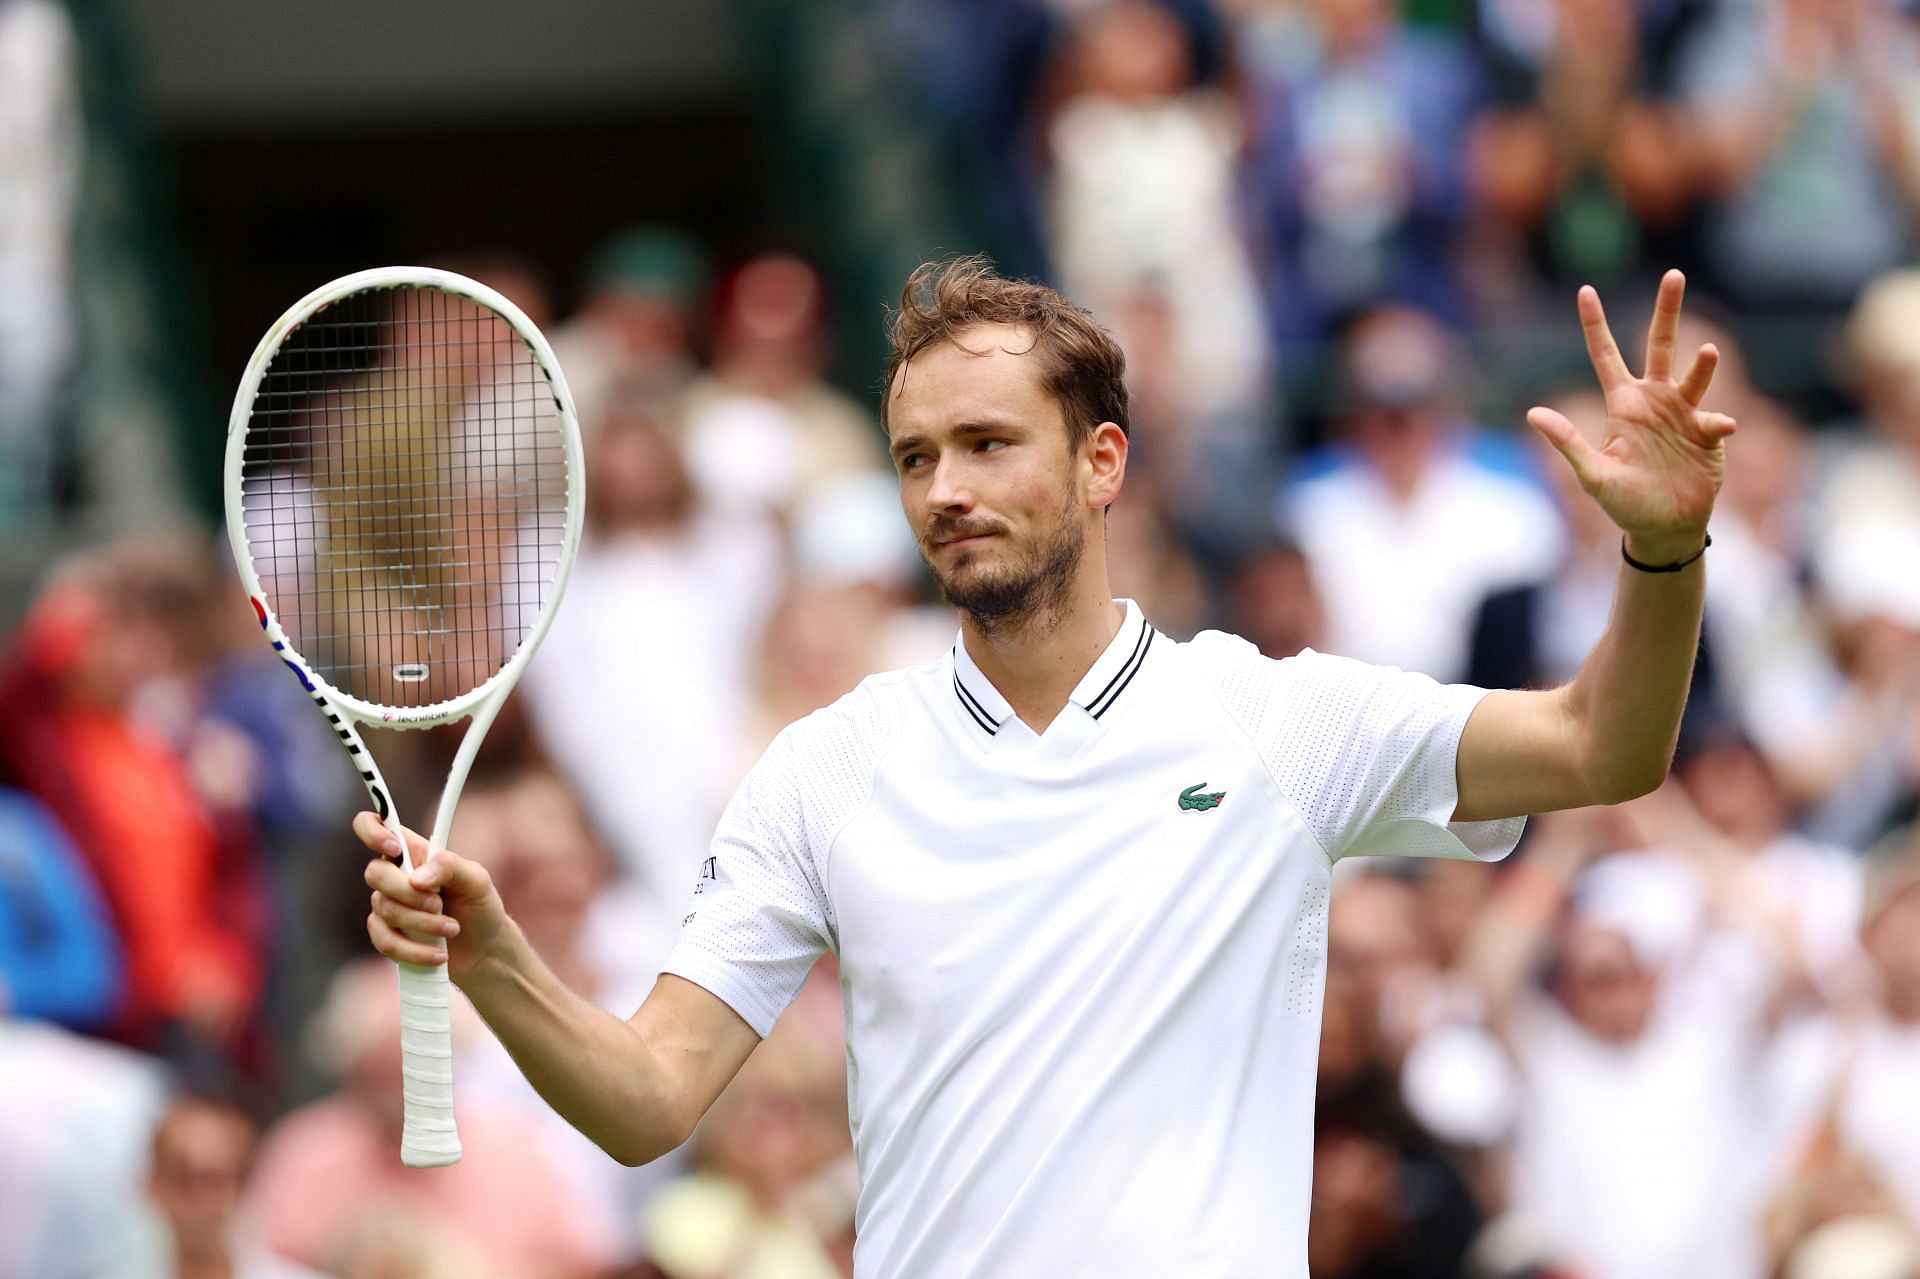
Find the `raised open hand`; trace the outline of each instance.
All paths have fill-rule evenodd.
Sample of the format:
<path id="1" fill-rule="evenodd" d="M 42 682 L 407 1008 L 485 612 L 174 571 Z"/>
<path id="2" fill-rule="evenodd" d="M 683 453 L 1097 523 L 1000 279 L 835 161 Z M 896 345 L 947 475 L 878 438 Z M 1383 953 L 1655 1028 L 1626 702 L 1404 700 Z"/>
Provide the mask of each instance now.
<path id="1" fill-rule="evenodd" d="M 1680 381 L 1673 377 L 1676 336 L 1685 284 L 1682 273 L 1670 269 L 1662 279 L 1650 328 L 1645 376 L 1632 376 L 1611 334 L 1596 290 L 1583 285 L 1577 299 L 1587 347 L 1604 393 L 1607 416 L 1604 441 L 1597 450 L 1561 413 L 1540 406 L 1529 410 L 1528 419 L 1569 462 L 1583 487 L 1630 538 L 1636 556 L 1657 563 L 1679 561 L 1699 550 L 1724 474 L 1724 440 L 1736 430 L 1732 417 L 1699 409 L 1719 361 L 1713 345 L 1702 346 Z"/>

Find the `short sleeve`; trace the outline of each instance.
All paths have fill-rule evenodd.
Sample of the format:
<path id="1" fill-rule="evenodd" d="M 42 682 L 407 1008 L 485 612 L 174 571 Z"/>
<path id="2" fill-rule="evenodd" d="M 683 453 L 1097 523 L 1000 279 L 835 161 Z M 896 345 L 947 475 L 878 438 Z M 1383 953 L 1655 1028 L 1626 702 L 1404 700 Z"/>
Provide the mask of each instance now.
<path id="1" fill-rule="evenodd" d="M 1524 826 L 1524 817 L 1486 822 L 1455 822 L 1457 748 L 1465 722 L 1487 690 L 1464 684 L 1443 685 L 1428 676 L 1309 651 L 1280 661 L 1265 658 L 1245 642 L 1219 635 L 1213 642 L 1215 684 L 1228 710 L 1253 740 L 1277 785 L 1296 807 L 1330 858 L 1361 855 L 1497 860 L 1512 850 Z"/>
<path id="2" fill-rule="evenodd" d="M 724 812 L 698 875 L 678 940 L 662 969 L 702 986 L 727 1003 L 764 1038 L 800 990 L 812 966 L 824 952 L 838 949 L 837 922 L 826 886 L 826 863 L 834 837 L 869 798 L 880 744 L 871 698 L 860 691 L 784 730 L 738 788 Z"/>
<path id="3" fill-rule="evenodd" d="M 811 966 L 833 944 L 830 914 L 801 820 L 797 771 L 790 742 L 783 735 L 744 779 L 724 812 L 698 876 L 680 937 L 662 970 L 698 983 L 726 1002 L 764 1038 L 799 991 Z"/>

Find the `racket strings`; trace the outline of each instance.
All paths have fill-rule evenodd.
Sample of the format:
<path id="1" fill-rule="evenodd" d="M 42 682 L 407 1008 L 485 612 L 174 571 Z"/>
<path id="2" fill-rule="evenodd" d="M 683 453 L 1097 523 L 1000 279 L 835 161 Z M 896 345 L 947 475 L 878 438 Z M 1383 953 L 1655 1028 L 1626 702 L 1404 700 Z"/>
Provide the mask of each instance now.
<path id="1" fill-rule="evenodd" d="M 567 528 L 568 464 L 560 416 L 546 367 L 504 318 L 469 298 L 416 285 L 357 294 L 334 304 L 288 334 L 258 388 L 245 442 L 242 483 L 247 539 L 263 588 L 291 643 L 320 677 L 349 696 L 405 709 L 450 700 L 476 687 L 504 665 L 527 636 L 552 591 Z"/>

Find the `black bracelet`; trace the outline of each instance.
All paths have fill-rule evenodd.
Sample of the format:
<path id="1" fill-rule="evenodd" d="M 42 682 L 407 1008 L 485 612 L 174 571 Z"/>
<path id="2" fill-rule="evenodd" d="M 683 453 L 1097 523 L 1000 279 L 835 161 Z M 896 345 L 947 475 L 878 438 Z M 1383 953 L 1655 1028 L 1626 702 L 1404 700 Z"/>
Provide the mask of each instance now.
<path id="1" fill-rule="evenodd" d="M 1701 549 L 1686 559 L 1662 566 L 1650 565 L 1636 560 L 1627 552 L 1626 539 L 1623 535 L 1621 547 L 1622 557 L 1626 564 L 1639 571 L 1650 573 L 1671 573 L 1680 571 L 1700 559 L 1712 544 L 1710 533 L 1705 536 L 1705 541 Z"/>

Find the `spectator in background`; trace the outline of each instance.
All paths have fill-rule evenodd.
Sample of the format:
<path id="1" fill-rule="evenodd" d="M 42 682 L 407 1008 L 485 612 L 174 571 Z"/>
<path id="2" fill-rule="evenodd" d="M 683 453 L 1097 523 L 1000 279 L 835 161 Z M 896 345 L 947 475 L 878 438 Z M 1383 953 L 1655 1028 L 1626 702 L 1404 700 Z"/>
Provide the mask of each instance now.
<path id="1" fill-rule="evenodd" d="M 1292 656 L 1308 648 L 1324 650 L 1328 625 L 1326 609 L 1305 554 L 1292 543 L 1275 538 L 1245 555 L 1236 566 L 1229 585 L 1229 629 L 1254 643 L 1265 657 L 1276 659 Z"/>
<path id="2" fill-rule="evenodd" d="M 957 179 L 986 221 L 986 242 L 1000 246 L 1004 268 L 1015 274 L 1045 275 L 1040 146 L 1031 123 L 1057 32 L 1051 7 L 1028 0 L 893 0 L 880 11 L 892 44 L 901 51 L 904 73 L 958 166 Z"/>
<path id="3" fill-rule="evenodd" d="M 1445 682 L 1462 678 L 1467 666 L 1474 608 L 1488 591 L 1540 577 L 1560 563 L 1565 536 L 1553 505 L 1532 482 L 1486 464 L 1475 453 L 1475 430 L 1460 417 L 1457 371 L 1463 359 L 1458 340 L 1429 315 L 1397 306 L 1371 311 L 1354 325 L 1342 355 L 1339 444 L 1301 465 L 1300 476 L 1282 492 L 1274 517 L 1303 550 L 1327 605 L 1329 649 L 1343 655 L 1423 672 Z"/>
<path id="4" fill-rule="evenodd" d="M 840 698 L 873 672 L 938 660 L 953 642 L 954 617 L 948 608 L 915 606 L 913 597 L 924 573 L 912 532 L 901 518 L 897 484 L 879 472 L 836 479 L 801 501 L 791 520 L 792 581 L 761 634 L 755 704 L 738 745 L 737 767 L 743 774 L 784 727 Z"/>
<path id="5" fill-rule="evenodd" d="M 1830 548 L 1821 565 L 1821 583 L 1833 628 L 1834 646 L 1849 681 L 1845 697 L 1833 709 L 1822 733 L 1805 743 L 1790 761 L 1796 767 L 1795 778 L 1809 795 L 1808 828 L 1825 839 L 1852 847 L 1868 846 L 1898 823 L 1912 818 L 1920 801 L 1920 577 L 1911 570 L 1920 560 L 1920 531 L 1893 526 L 1870 538 L 1859 529 Z"/>
<path id="6" fill-rule="evenodd" d="M 1858 941 L 1863 884 L 1859 858 L 1851 850 L 1811 839 L 1792 828 L 1793 811 L 1788 794 L 1760 751 L 1731 725 L 1703 715 L 1686 726 L 1673 770 L 1679 784 L 1646 801 L 1653 828 L 1667 846 L 1689 852 L 1717 895 L 1729 905 L 1727 922 L 1776 955 L 1782 967 L 1805 973 L 1810 989 L 1794 992 L 1800 1002 L 1845 1004 L 1859 993 L 1865 976 Z"/>
<path id="7" fill-rule="evenodd" d="M 1470 208 L 1465 158 L 1466 133 L 1483 94 L 1480 73 L 1462 42 L 1447 33 L 1409 28 L 1393 0 L 1268 0 L 1243 5 L 1237 30 L 1254 131 L 1250 168 L 1262 225 L 1270 305 L 1277 311 L 1282 345 L 1310 344 L 1326 339 L 1356 308 L 1390 298 L 1460 319 L 1453 241 Z"/>
<path id="8" fill-rule="evenodd" d="M 56 452 L 54 407 L 74 364 L 77 324 L 72 292 L 73 233 L 85 152 L 80 111 L 76 43 L 66 6 L 49 0 L 0 1 L 0 525 L 12 524 L 44 510 L 52 501 Z"/>
<path id="9" fill-rule="evenodd" d="M 824 380 L 828 342 L 825 280 L 810 266 L 793 255 L 770 254 L 747 262 L 721 283 L 715 306 L 711 368 L 686 391 L 683 444 L 687 467 L 705 499 L 726 510 L 753 513 L 784 511 L 799 497 L 837 476 L 885 467 L 879 429 L 870 412 Z"/>
<path id="10" fill-rule="evenodd" d="M 314 1026 L 311 1050 L 329 1059 L 342 1084 L 336 1094 L 294 1110 L 268 1129 L 251 1190 L 251 1205 L 269 1246 L 287 1258 L 334 1273 L 482 1279 L 585 1279 L 613 1259 L 613 1228 L 528 1121 L 513 1111 L 463 1103 L 459 1116 L 463 1153 L 461 1161 L 424 1177 L 402 1167 L 395 1157 L 402 1127 L 400 1005 L 393 966 L 385 960 L 365 959 L 340 970 L 328 1005 Z M 475 1028 L 456 1017 L 456 1043 Z"/>
<path id="11" fill-rule="evenodd" d="M 1854 1182 L 1844 1207 L 1854 1212 L 1878 1208 L 1903 1217 L 1910 1239 L 1920 1216 L 1920 1098 L 1912 1084 L 1920 1074 L 1920 827 L 1909 827 L 1889 837 L 1870 859 L 1861 940 L 1875 976 L 1875 988 L 1866 1003 L 1840 1008 L 1799 1028 L 1782 1043 L 1771 1070 L 1779 1100 L 1778 1129 L 1785 1136 L 1778 1164 L 1783 1194 L 1775 1214 L 1800 1217 L 1795 1229 L 1775 1222 L 1789 1237 L 1781 1246 L 1839 1210 L 1812 1211 L 1809 1197 L 1841 1198 L 1840 1178 Z"/>
<path id="12" fill-rule="evenodd" d="M 1485 1002 L 1467 967 L 1473 941 L 1493 892 L 1493 879 L 1465 863 L 1437 859 L 1417 865 L 1411 880 L 1419 962 L 1403 968 L 1382 1011 L 1382 1025 L 1400 1047 L 1400 1099 L 1411 1116 L 1447 1149 L 1474 1189 L 1476 1201 L 1488 1215 L 1502 1209 L 1507 1201 L 1505 1155 L 1518 1105 L 1518 1078 L 1512 1062 L 1485 1031 Z"/>
<path id="13" fill-rule="evenodd" d="M 1407 991 L 1428 985 L 1431 971 L 1418 916 L 1418 898 L 1409 878 L 1397 868 L 1376 870 L 1359 861 L 1348 864 L 1333 892 L 1327 925 L 1329 964 L 1337 962 L 1348 970 L 1355 984 L 1354 992 L 1373 1023 L 1371 1039 L 1375 1056 L 1396 1071 L 1406 1049 L 1410 1027 L 1404 1016 Z"/>
<path id="14" fill-rule="evenodd" d="M 1865 440 L 1856 440 L 1835 463 L 1820 492 L 1815 533 L 1816 569 L 1823 571 L 1829 558 L 1845 558 L 1851 545 L 1890 535 L 1908 537 L 1920 536 L 1920 269 L 1906 269 L 1883 276 L 1861 295 L 1843 332 L 1849 367 L 1870 434 Z"/>
<path id="15" fill-rule="evenodd" d="M 1511 1211 L 1581 1273 L 1597 1279 L 1658 1279 L 1681 1274 L 1745 1279 L 1758 1269 L 1762 1091 L 1750 1065 L 1766 1042 L 1768 1012 L 1779 977 L 1718 921 L 1690 864 L 1664 853 L 1618 853 L 1594 863 L 1595 855 L 1644 844 L 1625 809 L 1587 809 L 1538 817 L 1527 860 L 1506 878 L 1469 942 L 1467 970 L 1479 985 L 1492 1027 L 1507 1046 L 1521 1081 L 1509 1184 Z M 1531 975 L 1551 954 L 1551 995 L 1536 994 Z M 1572 908 L 1561 926 L 1563 900 Z"/>
<path id="16" fill-rule="evenodd" d="M 0 788 L 0 1016 L 44 1019 L 77 1030 L 100 1030 L 112 1023 L 124 995 L 125 960 L 112 918 L 92 872 L 67 835 L 41 804 L 25 794 Z"/>
<path id="17" fill-rule="evenodd" d="M 1830 1142 L 1808 1160 L 1802 1176 L 1769 1211 L 1768 1226 L 1781 1279 L 1909 1279 L 1920 1274 L 1920 1239 L 1861 1162 Z"/>
<path id="18" fill-rule="evenodd" d="M 846 1078 L 838 1026 L 808 1015 L 807 1005 L 839 1003 L 831 972 L 816 968 L 796 1010 L 800 1015 L 783 1018 L 705 1115 L 690 1142 L 696 1172 L 662 1188 L 644 1212 L 650 1258 L 634 1279 L 759 1279 L 835 1279 L 852 1274 L 853 1209 L 858 1187 L 846 1122 Z"/>
<path id="19" fill-rule="evenodd" d="M 878 663 L 889 625 L 887 602 L 862 591 L 841 591 L 797 585 L 783 597 L 771 615 L 761 638 L 756 703 L 741 738 L 736 767 L 744 772 L 786 726 L 837 700 L 875 670 L 888 669 Z M 948 636 L 932 653 L 935 658 L 951 640 Z"/>
<path id="20" fill-rule="evenodd" d="M 1920 40 L 1906 14 L 1882 0 L 1727 0 L 1681 51 L 1678 78 L 1710 203 L 1703 245 L 1717 291 L 1747 309 L 1842 311 L 1871 280 L 1909 257 L 1920 201 L 1920 138 L 1912 125 L 1911 100 L 1920 83 Z"/>
<path id="21" fill-rule="evenodd" d="M 1308 1262 L 1315 1279 L 1442 1279 L 1456 1274 L 1479 1225 L 1480 1215 L 1465 1181 L 1398 1102 L 1394 1067 L 1380 1049 L 1375 1003 L 1366 980 L 1339 951 L 1329 949 L 1315 1109 L 1313 1190 L 1308 1242 Z"/>
<path id="22" fill-rule="evenodd" d="M 487 249 L 469 253 L 454 254 L 430 260 L 428 265 L 467 276 L 497 291 L 525 313 L 536 329 L 546 333 L 553 328 L 554 316 L 551 288 L 545 274 L 537 264 L 522 254 L 502 249 Z"/>
<path id="23" fill-rule="evenodd" d="M 1843 445 L 1818 490 L 1809 534 L 1814 579 L 1825 608 L 1834 655 L 1849 683 L 1816 714 L 1810 712 L 1797 749 L 1774 752 L 1798 797 L 1812 806 L 1809 825 L 1827 839 L 1862 848 L 1912 814 L 1920 797 L 1920 575 L 1911 570 L 1920 560 L 1920 329 L 1920 271 L 1902 270 L 1882 278 L 1861 297 L 1845 330 L 1846 354 L 1871 433 Z"/>
<path id="24" fill-rule="evenodd" d="M 595 249 L 586 268 L 585 295 L 579 310 L 553 334 L 553 346 L 583 419 L 598 419 L 616 388 L 633 387 L 663 403 L 687 387 L 699 372 L 693 357 L 696 324 L 709 287 L 711 270 L 704 248 L 687 232 L 671 226 L 637 225 L 618 232 Z"/>
<path id="25" fill-rule="evenodd" d="M 610 882 L 613 867 L 572 791 L 555 774 L 537 769 L 519 769 L 471 780 L 462 797 L 452 837 L 502 885 L 516 894 L 516 920 L 535 951 L 583 997 L 623 1018 L 639 1006 L 657 975 L 653 968 L 632 968 L 635 924 L 645 918 L 632 906 L 630 889 Z M 638 1169 L 621 1166 L 544 1103 L 494 1037 L 478 1034 L 464 1046 L 454 1069 L 463 1103 L 512 1109 L 539 1131 L 551 1153 L 594 1198 L 603 1219 L 623 1225 L 617 1259 L 631 1261 L 644 1240 L 631 1228 L 646 1197 L 665 1179 L 683 1172 L 687 1161 L 677 1153 Z"/>
<path id="26" fill-rule="evenodd" d="M 23 1279 L 100 1279 L 138 1243 L 136 1224 L 151 1135 L 166 1104 L 167 1078 L 158 1061 L 121 1047 L 83 1038 L 49 1024 L 12 1019 L 0 1011 L 0 1276 Z"/>
<path id="27" fill-rule="evenodd" d="M 1706 403 L 1740 421 L 1741 447 L 1729 451 L 1725 483 L 1714 519 L 1715 552 L 1723 566 L 1708 579 L 1707 628 L 1719 706 L 1766 755 L 1796 805 L 1818 787 L 1804 779 L 1831 728 L 1833 709 L 1847 698 L 1846 684 L 1831 655 L 1826 626 L 1809 588 L 1814 552 L 1815 446 L 1802 424 L 1787 407 L 1754 389 L 1739 342 L 1730 329 L 1694 313 L 1681 341 L 1715 343 L 1722 359 Z"/>
<path id="28" fill-rule="evenodd" d="M 146 1188 L 151 1207 L 153 1231 L 140 1256 L 114 1268 L 113 1279 L 319 1279 L 317 1273 L 267 1253 L 254 1239 L 238 1212 L 260 1134 L 252 1118 L 234 1105 L 204 1097 L 176 1096 L 155 1128 Z"/>
<path id="29" fill-rule="evenodd" d="M 45 804 L 73 837 L 111 906 L 127 958 L 127 996 L 115 1026 L 133 1042 L 159 1047 L 191 1068 L 219 1074 L 252 1013 L 260 990 L 260 886 L 251 856 L 251 831 L 205 801 L 185 758 L 153 726 L 170 688 L 192 681 L 196 659 L 194 632 L 204 621 L 202 566 L 164 547 L 123 545 L 79 558 L 54 577 L 35 603 L 0 674 L 0 771 Z"/>
<path id="30" fill-rule="evenodd" d="M 869 615 L 882 664 L 865 668 L 859 675 L 935 659 L 951 644 L 953 619 L 950 610 L 943 606 L 918 607 L 926 575 L 912 529 L 901 518 L 896 477 L 888 469 L 844 477 L 821 487 L 794 510 L 789 531 L 794 588 L 846 596 L 856 612 Z"/>
<path id="31" fill-rule="evenodd" d="M 1207 626 L 1208 584 L 1194 553 L 1156 506 L 1131 500 L 1108 510 L 1107 539 L 1116 561 L 1110 578 L 1116 598 L 1132 598 L 1144 609 L 1151 609 L 1158 628 L 1170 635 L 1187 639 Z M 1151 484 L 1141 486 L 1151 492 Z"/>
<path id="32" fill-rule="evenodd" d="M 772 527 L 748 512 L 718 513 L 690 481 L 661 406 L 639 389 L 622 389 L 609 399 L 598 419 L 584 422 L 587 526 L 565 600 L 522 687 L 532 720 L 560 772 L 574 785 L 627 880 L 633 916 L 626 921 L 632 968 L 651 973 L 670 948 L 685 906 L 685 887 L 742 767 L 738 756 L 756 646 L 782 581 L 781 546 Z M 772 464 L 748 450 L 729 464 L 744 474 Z"/>
<path id="33" fill-rule="evenodd" d="M 1074 22 L 1059 70 L 1064 100 L 1046 124 L 1051 156 L 1050 245 L 1057 283 L 1076 303 L 1112 320 L 1114 336 L 1128 356 L 1139 478 L 1164 473 L 1166 494 L 1199 516 L 1237 472 L 1213 465 L 1216 453 L 1268 419 L 1267 327 L 1238 215 L 1237 173 L 1243 147 L 1240 119 L 1223 93 L 1197 84 L 1189 35 L 1169 8 L 1146 0 L 1122 0 L 1089 9 Z"/>
<path id="34" fill-rule="evenodd" d="M 1693 205 L 1698 184 L 1686 150 L 1671 143 L 1685 122 L 1667 96 L 1668 60 L 1662 56 L 1698 6 L 1685 0 L 1477 0 L 1472 24 L 1477 49 L 1488 72 L 1491 101 L 1475 116 L 1469 133 L 1467 171 L 1476 207 L 1487 216 L 1466 229 L 1475 251 L 1469 286 L 1489 312 L 1521 312 L 1536 291 L 1557 303 L 1563 286 L 1577 281 L 1605 285 L 1632 275 L 1642 261 L 1674 257 L 1677 233 Z"/>

